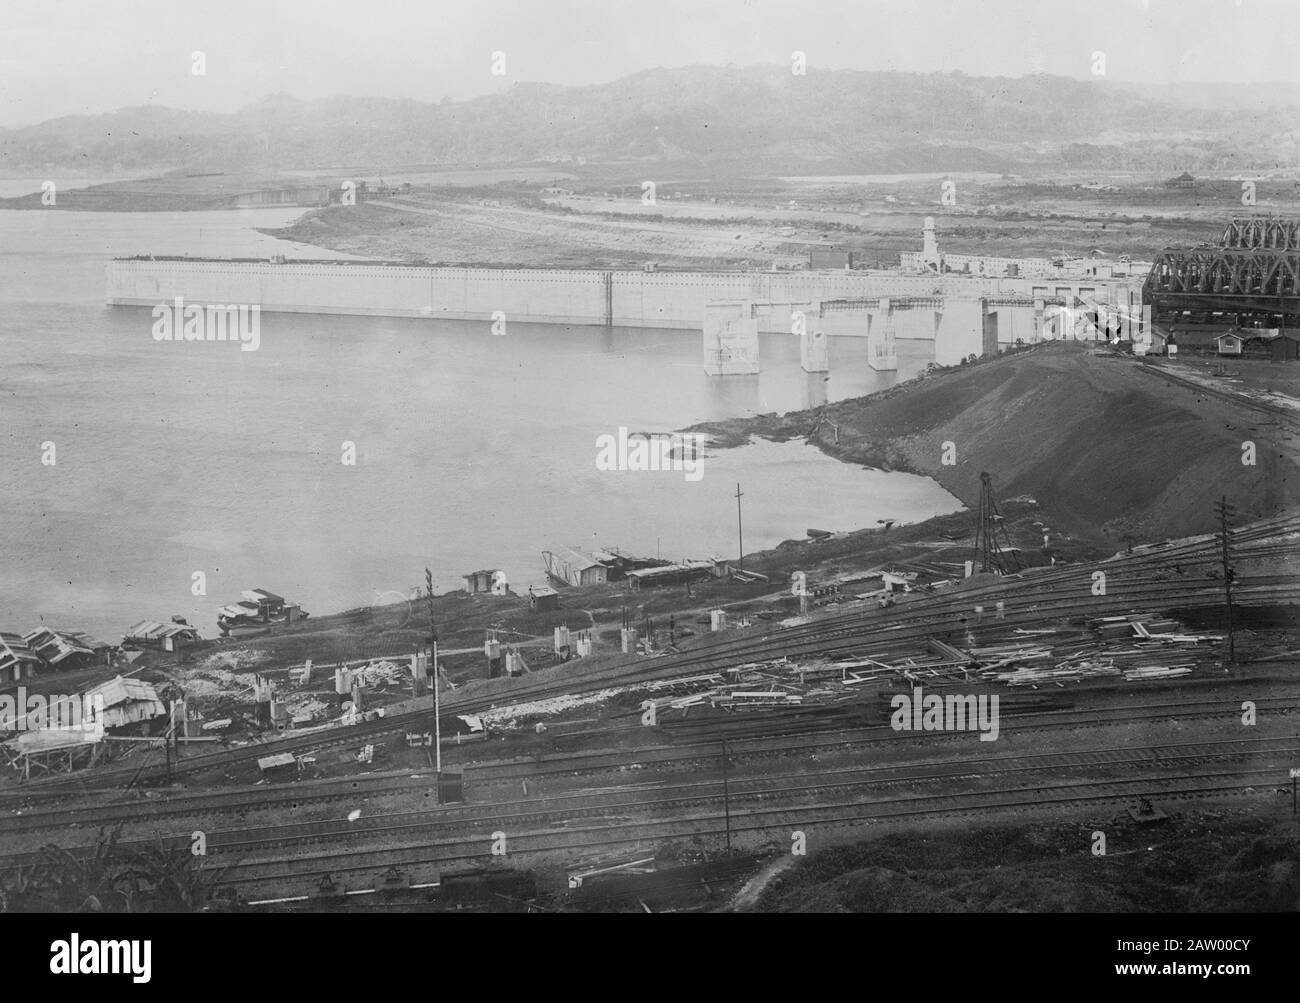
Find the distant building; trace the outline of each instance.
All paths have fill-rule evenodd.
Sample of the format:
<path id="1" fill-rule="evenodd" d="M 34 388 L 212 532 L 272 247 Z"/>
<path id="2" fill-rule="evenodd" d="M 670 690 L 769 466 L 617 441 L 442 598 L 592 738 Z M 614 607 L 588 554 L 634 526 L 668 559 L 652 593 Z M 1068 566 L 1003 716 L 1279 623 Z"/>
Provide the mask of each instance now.
<path id="1" fill-rule="evenodd" d="M 809 252 L 809 268 L 814 270 L 823 269 L 842 269 L 851 268 L 854 263 L 854 257 L 852 253 L 846 250 L 838 248 L 811 248 Z"/>
<path id="2" fill-rule="evenodd" d="M 1196 180 L 1190 173 L 1185 172 L 1177 177 L 1167 180 L 1164 184 L 1168 187 L 1182 188 L 1187 189 L 1194 188 Z"/>
<path id="3" fill-rule="evenodd" d="M 42 664 L 41 659 L 22 636 L 15 633 L 0 632 L 0 683 L 9 682 L 18 682 L 35 674 Z"/>
<path id="4" fill-rule="evenodd" d="M 1279 362 L 1300 360 L 1300 334 L 1288 332 L 1283 332 L 1269 342 L 1269 350 L 1271 359 Z"/>
<path id="5" fill-rule="evenodd" d="M 553 552 L 549 551 L 542 553 L 547 575 L 557 582 L 576 587 L 606 584 L 609 579 L 609 569 L 605 564 L 592 556 L 570 548 L 562 548 Z"/>
<path id="6" fill-rule="evenodd" d="M 626 577 L 632 590 L 638 590 L 649 587 L 658 587 L 676 585 L 713 576 L 714 563 L 710 561 L 689 561 L 681 563 L 630 571 Z"/>
<path id="7" fill-rule="evenodd" d="M 555 589 L 543 586 L 539 587 L 529 586 L 529 598 L 530 608 L 538 611 L 557 610 L 560 604 L 560 598 L 558 593 Z"/>
<path id="8" fill-rule="evenodd" d="M 58 669 L 75 669 L 97 664 L 107 664 L 112 646 L 81 632 L 55 630 L 48 628 L 41 628 L 25 635 L 24 640 L 46 665 Z"/>
<path id="9" fill-rule="evenodd" d="M 462 577 L 465 583 L 465 591 L 471 595 L 491 592 L 494 578 L 498 571 L 494 568 L 472 572 Z"/>
<path id="10" fill-rule="evenodd" d="M 157 621 L 145 620 L 133 625 L 123 634 L 123 645 L 137 648 L 175 651 L 187 644 L 196 642 L 201 639 L 196 629 L 187 625 L 165 624 Z"/>
<path id="11" fill-rule="evenodd" d="M 1222 356 L 1240 356 L 1243 350 L 1244 340 L 1239 334 L 1232 332 L 1226 332 L 1216 337 L 1216 346 L 1218 354 Z"/>
<path id="12" fill-rule="evenodd" d="M 1149 329 L 1147 346 L 1143 354 L 1152 355 L 1165 355 L 1167 351 L 1167 342 L 1173 337 L 1167 333 L 1153 329 Z"/>

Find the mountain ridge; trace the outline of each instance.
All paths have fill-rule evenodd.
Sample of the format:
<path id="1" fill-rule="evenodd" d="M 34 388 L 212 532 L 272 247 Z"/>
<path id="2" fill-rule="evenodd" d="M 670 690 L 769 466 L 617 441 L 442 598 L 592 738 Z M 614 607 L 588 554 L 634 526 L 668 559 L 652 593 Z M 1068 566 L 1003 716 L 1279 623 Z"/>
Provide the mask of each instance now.
<path id="1" fill-rule="evenodd" d="M 530 163 L 673 163 L 777 173 L 808 167 L 852 171 L 1154 168 L 1174 160 L 1191 168 L 1273 168 L 1300 163 L 1300 135 L 1273 106 L 1231 98 L 1214 108 L 1190 104 L 1192 93 L 1046 75 L 1013 78 L 884 71 L 814 70 L 797 77 L 785 67 L 690 66 L 639 71 L 609 83 L 575 87 L 523 81 L 499 93 L 456 102 L 339 95 L 305 100 L 277 92 L 229 114 L 144 105 L 96 115 L 67 116 L 30 126 L 0 130 L 0 172 L 15 175 L 72 169 L 118 171 L 190 169 L 249 170 L 324 169 L 342 163 L 370 163 L 379 169 L 404 165 L 500 165 Z M 1268 94 L 1300 104 L 1300 88 L 1262 89 Z"/>

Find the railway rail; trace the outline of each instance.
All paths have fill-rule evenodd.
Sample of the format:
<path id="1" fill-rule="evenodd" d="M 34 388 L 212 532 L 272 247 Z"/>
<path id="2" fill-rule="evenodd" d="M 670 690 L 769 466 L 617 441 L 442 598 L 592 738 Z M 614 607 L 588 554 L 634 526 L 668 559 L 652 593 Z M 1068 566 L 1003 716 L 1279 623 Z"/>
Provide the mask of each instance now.
<path id="1" fill-rule="evenodd" d="M 981 645 L 1008 636 L 1017 628 L 1049 622 L 1147 610 L 1168 611 L 1217 603 L 1222 583 L 1208 576 L 1218 560 L 1216 539 L 1206 536 L 1139 549 L 1098 562 L 1057 567 L 978 586 L 910 598 L 886 610 L 864 605 L 777 630 L 745 630 L 734 636 L 704 639 L 676 655 L 631 659 L 592 670 L 570 663 L 558 671 L 510 682 L 505 686 L 467 687 L 468 692 L 449 693 L 443 701 L 444 713 L 473 713 L 502 702 L 520 703 L 563 693 L 575 694 L 725 669 L 745 662 L 792 656 L 834 656 L 872 651 L 886 659 L 933 636 L 968 630 L 979 635 Z M 324 733 L 294 736 L 256 745 L 188 756 L 168 769 L 161 763 L 107 767 L 90 774 L 41 779 L 24 786 L 26 790 L 91 789 L 130 785 L 236 765 L 268 754 L 322 749 L 407 730 L 424 730 L 432 711 L 417 710 Z M 1240 567 L 1249 561 L 1293 558 L 1300 554 L 1300 519 L 1287 517 L 1244 526 L 1234 534 L 1234 558 Z M 1242 606 L 1300 601 L 1300 574 L 1241 574 L 1234 586 L 1235 601 Z M 1092 596 L 1094 570 L 1107 573 L 1106 595 Z M 986 606 L 985 618 L 973 622 L 976 605 Z M 1001 619 L 994 619 L 993 603 L 1004 602 Z M 1208 577 L 1189 579 L 1198 570 Z"/>
<path id="2" fill-rule="evenodd" d="M 927 816 L 974 817 L 1007 810 L 1039 810 L 1132 801 L 1139 797 L 1159 797 L 1163 802 L 1255 793 L 1277 780 L 1279 766 L 1224 771 L 1200 771 L 1166 776 L 1056 782 L 958 793 L 912 794 L 876 799 L 732 809 L 728 827 L 716 810 L 668 819 L 652 820 L 607 819 L 601 824 L 507 832 L 506 859 L 543 854 L 607 853 L 622 848 L 659 844 L 669 840 L 719 838 L 729 829 L 736 836 L 749 833 L 787 841 L 794 830 L 912 819 Z M 491 861 L 492 834 L 484 824 L 484 831 L 473 836 L 428 840 L 406 846 L 325 850 L 284 859 L 235 863 L 222 867 L 215 884 L 260 889 L 284 882 L 305 884 L 325 875 L 370 875 L 390 866 L 440 868 Z"/>
<path id="3" fill-rule="evenodd" d="M 1201 382 L 1173 372 L 1159 364 L 1149 363 L 1140 367 L 1140 371 L 1164 380 L 1175 385 L 1224 400 L 1236 405 L 1277 417 L 1295 426 L 1300 425 L 1300 410 L 1233 390 L 1209 386 Z"/>
<path id="4" fill-rule="evenodd" d="M 711 721 L 709 737 L 700 738 L 688 733 L 684 741 L 630 748 L 542 755 L 523 760 L 488 762 L 468 766 L 463 774 L 466 787 L 472 788 L 554 776 L 595 775 L 636 768 L 668 767 L 683 770 L 718 761 L 721 739 L 726 738 L 730 758 L 738 762 L 853 747 L 960 743 L 970 736 L 947 732 L 896 732 L 886 725 L 785 730 L 777 723 L 760 721 L 729 728 Z M 20 809 L 21 813 L 0 818 L 0 836 L 76 826 L 87 827 L 179 817 L 202 817 L 298 807 L 410 792 L 425 800 L 433 797 L 434 773 L 419 770 L 318 781 L 183 794 L 174 797 L 53 809 Z M 1245 693 L 1098 709 L 1028 710 L 1020 714 L 1003 712 L 1005 734 L 1051 729 L 1112 726 L 1127 723 L 1198 717 L 1235 716 Z M 1261 716 L 1300 711 L 1300 698 L 1250 696 Z M 868 703 L 859 705 L 867 714 L 878 709 Z M 656 730 L 670 733 L 677 730 L 665 723 Z M 640 736 L 645 730 L 635 726 L 624 730 Z"/>

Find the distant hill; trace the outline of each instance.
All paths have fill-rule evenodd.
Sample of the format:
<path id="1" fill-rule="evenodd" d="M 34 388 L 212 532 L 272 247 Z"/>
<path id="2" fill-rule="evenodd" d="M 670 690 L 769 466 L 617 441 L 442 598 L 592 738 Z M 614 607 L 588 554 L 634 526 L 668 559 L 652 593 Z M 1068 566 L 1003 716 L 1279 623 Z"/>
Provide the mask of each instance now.
<path id="1" fill-rule="evenodd" d="M 751 173 L 817 173 L 1009 170 L 1035 167 L 1150 169 L 1271 169 L 1300 163 L 1296 89 L 1231 89 L 1231 99 L 1215 100 L 1216 88 L 1145 88 L 1051 76 L 989 78 L 944 74 L 812 70 L 796 77 L 785 67 L 689 67 L 643 71 L 611 83 L 581 87 L 521 83 L 500 94 L 460 102 L 338 97 L 308 101 L 277 94 L 232 114 L 199 113 L 159 107 L 137 107 L 97 116 L 73 116 L 0 132 L 0 174 L 17 176 L 67 171 L 130 172 L 174 170 L 268 171 L 352 166 L 374 171 L 410 165 L 495 165 L 529 163 L 669 163 Z"/>

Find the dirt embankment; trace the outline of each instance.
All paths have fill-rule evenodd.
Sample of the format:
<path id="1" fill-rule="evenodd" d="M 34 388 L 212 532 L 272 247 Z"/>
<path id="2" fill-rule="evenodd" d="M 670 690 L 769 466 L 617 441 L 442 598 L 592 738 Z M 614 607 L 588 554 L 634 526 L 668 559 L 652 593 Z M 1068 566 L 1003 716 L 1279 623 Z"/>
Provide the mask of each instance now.
<path id="1" fill-rule="evenodd" d="M 1079 534 L 1101 533 L 1116 541 L 1130 534 L 1137 543 L 1212 530 L 1212 503 L 1225 494 L 1243 520 L 1262 518 L 1296 504 L 1300 454 L 1296 439 L 1274 418 L 1211 395 L 1167 383 L 1148 370 L 1154 363 L 1098 354 L 1079 344 L 1054 343 L 969 366 L 944 370 L 875 395 L 782 416 L 767 416 L 696 426 L 731 445 L 755 435 L 777 439 L 808 435 L 824 451 L 846 461 L 931 476 L 968 505 L 978 504 L 981 472 L 991 473 L 997 498 L 1031 495 L 1045 511 Z M 1243 464 L 1243 442 L 1255 442 L 1255 465 Z"/>
<path id="2" fill-rule="evenodd" d="M 922 833 L 896 833 L 811 855 L 773 879 L 759 898 L 756 910 L 767 912 L 1240 912 L 1294 912 L 1300 892 L 1300 871 L 1295 862 L 1300 839 L 1289 819 L 1265 808 L 1259 817 L 1208 807 L 1181 814 L 1157 832 L 1138 828 L 1125 816 L 1034 824 L 1022 828 L 931 826 Z M 1109 833 L 1107 866 L 1100 868 L 1087 849 L 1092 829 L 1103 828 Z"/>

